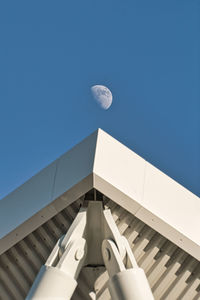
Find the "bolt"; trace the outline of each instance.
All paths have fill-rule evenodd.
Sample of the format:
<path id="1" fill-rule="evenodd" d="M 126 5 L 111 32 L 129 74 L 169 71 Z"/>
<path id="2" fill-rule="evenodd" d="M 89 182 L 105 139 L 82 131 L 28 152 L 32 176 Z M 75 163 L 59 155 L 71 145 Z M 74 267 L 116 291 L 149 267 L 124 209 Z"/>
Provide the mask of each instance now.
<path id="1" fill-rule="evenodd" d="M 77 250 L 75 254 L 75 259 L 78 261 L 82 259 L 84 255 L 84 250 L 81 248 L 77 249 Z"/>

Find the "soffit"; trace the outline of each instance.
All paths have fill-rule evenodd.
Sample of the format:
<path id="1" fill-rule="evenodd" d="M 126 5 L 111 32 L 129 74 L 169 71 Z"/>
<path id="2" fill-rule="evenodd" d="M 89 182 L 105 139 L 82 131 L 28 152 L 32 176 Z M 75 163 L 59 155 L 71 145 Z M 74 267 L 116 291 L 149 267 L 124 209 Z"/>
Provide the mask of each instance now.
<path id="1" fill-rule="evenodd" d="M 184 300 L 196 300 L 200 298 L 200 265 L 199 261 L 181 249 L 126 210 L 112 201 L 105 197 L 108 206 L 111 210 L 114 219 L 120 232 L 127 238 L 139 266 L 143 268 L 146 274 L 154 295 L 155 299 L 166 299 L 171 300 L 175 299 Z M 83 200 L 82 198 L 76 201 L 52 218 L 0 256 L 0 260 L 1 294 L 0 299 L 5 300 L 24 299 L 30 288 L 38 271 L 49 255 L 57 241 L 58 238 L 67 231 L 76 215 Z M 78 286 L 73 296 L 73 300 L 86 299 L 90 299 L 94 293 L 94 285 L 96 290 L 97 299 L 108 300 L 110 297 L 107 287 L 107 274 L 103 267 L 99 266 L 95 268 L 84 267 L 79 277 Z"/>

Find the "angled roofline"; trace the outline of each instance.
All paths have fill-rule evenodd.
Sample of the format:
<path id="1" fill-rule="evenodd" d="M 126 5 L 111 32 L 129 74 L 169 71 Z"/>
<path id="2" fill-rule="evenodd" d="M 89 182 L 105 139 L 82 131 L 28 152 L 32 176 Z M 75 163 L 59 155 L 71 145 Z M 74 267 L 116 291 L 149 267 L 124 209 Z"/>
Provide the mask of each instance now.
<path id="1" fill-rule="evenodd" d="M 95 188 L 163 235 L 191 255 L 200 261 L 200 238 L 198 232 L 198 228 L 200 228 L 200 202 L 198 197 L 156 168 L 122 144 L 100 129 L 99 129 L 65 154 L 63 155 L 9 195 L 0 201 L 0 239 L 0 253 L 5 251 L 28 234 L 37 228 L 64 208 L 72 203 L 91 189 Z"/>

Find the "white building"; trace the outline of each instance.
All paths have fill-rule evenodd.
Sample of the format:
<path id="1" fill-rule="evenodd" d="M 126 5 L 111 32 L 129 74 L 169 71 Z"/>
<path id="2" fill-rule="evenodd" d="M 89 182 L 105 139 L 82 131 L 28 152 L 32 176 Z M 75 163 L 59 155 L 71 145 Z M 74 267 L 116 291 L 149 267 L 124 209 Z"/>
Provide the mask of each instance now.
<path id="1" fill-rule="evenodd" d="M 59 238 L 66 233 L 78 213 L 80 206 L 92 200 L 102 201 L 105 206 L 111 209 L 112 215 L 121 234 L 126 237 L 138 264 L 145 272 L 155 299 L 163 299 L 195 300 L 200 299 L 200 202 L 199 198 L 136 154 L 103 131 L 99 129 L 17 189 L 0 201 L 0 300 L 25 299 L 41 267 L 46 261 Z M 78 285 L 71 299 L 111 299 L 107 286 L 108 276 L 104 266 L 99 264 L 91 264 L 83 267 L 78 278 Z M 92 256 L 93 248 L 89 250 Z"/>

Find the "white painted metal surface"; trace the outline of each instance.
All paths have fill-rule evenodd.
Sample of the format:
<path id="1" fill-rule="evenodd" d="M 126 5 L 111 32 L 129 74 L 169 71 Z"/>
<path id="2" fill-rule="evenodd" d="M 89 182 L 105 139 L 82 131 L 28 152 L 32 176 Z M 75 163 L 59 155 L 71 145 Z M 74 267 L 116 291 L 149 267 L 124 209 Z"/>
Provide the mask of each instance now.
<path id="1" fill-rule="evenodd" d="M 77 285 L 77 281 L 81 270 L 86 266 L 91 265 L 98 267 L 104 265 L 109 275 L 108 286 L 112 300 L 154 300 L 150 287 L 143 269 L 139 268 L 131 250 L 130 246 L 126 238 L 120 234 L 109 209 L 105 208 L 102 201 L 85 201 L 85 205 L 81 207 L 76 217 L 67 232 L 59 239 L 45 264 L 41 268 L 25 300 L 43 299 L 66 300 L 71 299 Z"/>
<path id="2" fill-rule="evenodd" d="M 93 187 L 100 191 L 162 234 L 192 255 L 200 260 L 200 237 L 197 228 L 200 228 L 200 202 L 199 198 L 147 162 L 136 154 L 103 131 L 99 129 L 52 164 L 46 168 L 12 193 L 0 201 L 0 210 L 1 214 L 0 223 L 0 236 L 2 239 L 0 242 L 0 253 L 5 250 L 32 231 L 47 220 Z M 6 218 L 8 214 L 11 218 Z"/>
<path id="3" fill-rule="evenodd" d="M 140 157 L 129 149 L 101 130 L 99 130 L 93 171 L 94 173 L 94 187 L 149 225 L 183 249 L 200 260 L 200 237 L 198 229 L 200 226 L 200 199 L 195 195 Z"/>
<path id="4" fill-rule="evenodd" d="M 97 132 L 95 132 L 59 158 L 54 162 L 41 171 L 21 186 L 0 201 L 0 238 L 2 238 L 45 207 L 49 205 L 60 196 L 64 194 L 74 186 L 89 175 L 92 174 L 94 158 L 96 146 Z M 53 205 L 49 208 L 56 214 L 57 212 Z M 44 214 L 43 219 L 46 219 Z"/>
<path id="5" fill-rule="evenodd" d="M 196 300 L 200 299 L 200 263 L 194 258 L 161 235 L 127 211 L 110 200 L 106 205 L 111 208 L 112 215 L 116 223 L 121 234 L 127 238 L 137 262 L 139 266 L 144 269 L 156 300 Z M 69 228 L 79 209 L 79 206 L 82 201 L 78 200 L 45 223 L 36 230 L 0 256 L 0 300 L 20 300 L 24 299 L 30 288 L 40 268 L 44 263 L 55 245 L 59 237 Z M 77 288 L 73 296 L 73 300 L 93 299 L 91 298 L 96 292 L 98 300 L 105 300 L 110 299 L 107 283 L 108 277 L 104 267 L 97 267 L 89 266 L 84 268 L 79 277 Z"/>
<path id="6" fill-rule="evenodd" d="M 104 239 L 102 246 L 102 250 L 104 261 L 109 277 L 108 283 L 108 287 L 112 300 L 147 300 L 154 300 L 149 284 L 143 269 L 139 268 L 128 243 L 127 239 L 124 237 L 121 238 L 121 242 L 124 246 L 126 250 L 126 255 L 124 259 L 121 257 L 114 241 L 110 239 Z"/>
<path id="7" fill-rule="evenodd" d="M 200 299 L 199 289 L 199 280 L 200 268 L 198 262 L 200 258 L 200 239 L 199 235 L 200 221 L 200 202 L 199 198 L 101 130 L 99 130 L 93 134 L 9 195 L 0 201 L 0 254 L 3 253 L 0 258 L 0 281 L 2 293 L 1 299 L 23 299 L 40 267 L 54 246 L 63 229 L 67 229 L 70 222 L 68 212 L 74 206 L 73 202 L 82 197 L 91 189 L 95 188 L 118 204 L 117 209 L 123 213 L 116 221 L 122 232 L 128 239 L 139 265 L 143 265 L 156 299 L 177 299 L 181 300 Z M 94 282 L 99 299 L 109 299 L 109 294 L 106 287 L 102 293 L 102 283 L 106 284 L 107 278 L 101 268 L 93 270 L 86 268 L 82 274 L 74 299 L 88 299 L 80 296 L 92 285 L 94 273 L 98 280 Z M 67 213 L 60 212 L 64 209 Z"/>

